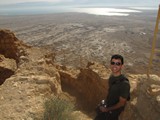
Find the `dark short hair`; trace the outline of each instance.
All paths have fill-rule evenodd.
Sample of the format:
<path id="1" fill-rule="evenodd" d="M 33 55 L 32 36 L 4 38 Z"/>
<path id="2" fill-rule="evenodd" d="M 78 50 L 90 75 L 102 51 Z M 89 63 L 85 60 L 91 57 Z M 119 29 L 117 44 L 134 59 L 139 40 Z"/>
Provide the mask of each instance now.
<path id="1" fill-rule="evenodd" d="M 111 60 L 112 62 L 112 59 L 120 59 L 122 64 L 124 64 L 123 56 L 122 56 L 118 54 L 114 54 L 116 55 L 112 55 Z"/>

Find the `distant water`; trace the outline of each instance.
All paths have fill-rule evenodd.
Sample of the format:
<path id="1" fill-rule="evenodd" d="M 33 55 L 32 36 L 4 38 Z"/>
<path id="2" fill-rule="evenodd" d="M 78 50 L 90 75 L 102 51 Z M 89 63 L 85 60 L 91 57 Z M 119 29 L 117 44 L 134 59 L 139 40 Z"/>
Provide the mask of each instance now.
<path id="1" fill-rule="evenodd" d="M 48 6 L 50 7 L 42 6 L 35 7 L 31 6 L 33 7 L 8 7 L 0 7 L 0 15 L 27 15 L 42 14 L 57 13 L 74 12 L 85 13 L 99 15 L 116 16 L 127 16 L 131 13 L 138 13 L 143 12 L 140 10 L 149 10 L 147 9 L 154 10 L 154 9 L 156 10 L 157 8 L 151 8 L 145 7 L 147 8 L 141 7 L 133 7 L 123 8 L 125 9 L 120 8 L 102 7 L 88 7 L 90 8 L 84 7 L 76 7 L 78 8 L 72 7 L 64 7 Z"/>
<path id="2" fill-rule="evenodd" d="M 110 8 L 74 8 L 74 11 L 78 12 L 91 14 L 100 15 L 115 16 L 127 16 L 130 14 L 128 13 L 135 12 L 140 12 L 142 11 L 128 9 L 124 9 Z"/>

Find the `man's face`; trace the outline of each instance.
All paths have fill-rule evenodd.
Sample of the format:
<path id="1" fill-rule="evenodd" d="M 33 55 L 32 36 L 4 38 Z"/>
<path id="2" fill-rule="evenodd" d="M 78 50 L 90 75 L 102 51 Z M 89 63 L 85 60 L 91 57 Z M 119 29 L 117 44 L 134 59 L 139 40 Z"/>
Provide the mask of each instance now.
<path id="1" fill-rule="evenodd" d="M 111 70 L 114 75 L 120 75 L 121 74 L 121 70 L 123 66 L 120 59 L 112 59 L 110 65 Z"/>

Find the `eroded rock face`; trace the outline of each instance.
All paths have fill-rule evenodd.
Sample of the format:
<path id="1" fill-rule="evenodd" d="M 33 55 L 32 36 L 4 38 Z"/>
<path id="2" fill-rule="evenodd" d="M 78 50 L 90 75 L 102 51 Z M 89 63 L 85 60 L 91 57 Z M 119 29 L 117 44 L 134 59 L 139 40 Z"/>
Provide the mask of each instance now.
<path id="1" fill-rule="evenodd" d="M 17 120 L 28 119 L 32 120 L 37 119 L 42 119 L 43 115 L 44 105 L 45 100 L 50 97 L 58 95 L 62 93 L 59 74 L 52 62 L 47 62 L 49 61 L 53 61 L 48 57 L 46 57 L 48 51 L 46 50 L 35 48 L 31 48 L 26 50 L 28 54 L 29 55 L 25 58 L 28 60 L 23 60 L 16 70 L 13 76 L 11 76 L 5 80 L 5 81 L 0 87 L 0 115 L 0 119 L 9 120 Z"/>
<path id="2" fill-rule="evenodd" d="M 24 46 L 22 42 L 15 37 L 14 33 L 9 30 L 0 30 L 0 85 L 2 85 L 5 81 L 8 78 L 12 75 L 13 75 L 16 70 L 18 65 L 17 64 L 19 63 L 21 55 L 25 55 L 23 54 L 25 53 L 23 48 Z"/>
<path id="3" fill-rule="evenodd" d="M 62 87 L 63 90 L 75 96 L 77 99 L 78 104 L 80 104 L 83 109 L 87 110 L 91 110 L 95 109 L 95 107 L 101 100 L 105 98 L 106 94 L 107 84 L 105 84 L 106 80 L 101 79 L 98 74 L 89 69 L 84 69 L 83 68 L 76 78 L 72 76 L 72 75 L 65 72 L 60 72 Z"/>
<path id="4" fill-rule="evenodd" d="M 10 58 L 15 59 L 17 63 L 19 62 L 19 58 L 21 54 L 20 55 L 20 51 L 22 54 L 22 47 L 23 43 L 15 37 L 14 33 L 9 30 L 0 30 L 0 54 L 3 54 L 6 58 Z"/>
<path id="5" fill-rule="evenodd" d="M 60 83 L 59 74 L 56 69 L 52 62 L 54 58 L 54 56 L 49 53 L 46 49 L 42 49 L 29 47 L 20 42 L 11 31 L 7 30 L 0 30 L 0 85 L 0 112 L 0 119 L 7 120 L 34 119 L 38 119 L 43 116 L 43 108 L 44 102 L 46 98 L 51 96 L 52 95 L 57 95 L 62 93 Z"/>

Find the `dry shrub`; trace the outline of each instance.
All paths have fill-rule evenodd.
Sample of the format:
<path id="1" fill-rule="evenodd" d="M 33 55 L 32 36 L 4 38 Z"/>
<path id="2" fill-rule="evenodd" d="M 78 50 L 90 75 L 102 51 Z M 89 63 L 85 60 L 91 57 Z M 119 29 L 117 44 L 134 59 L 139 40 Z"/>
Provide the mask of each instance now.
<path id="1" fill-rule="evenodd" d="M 43 115 L 43 120 L 75 120 L 74 116 L 72 116 L 72 113 L 74 109 L 74 105 L 71 103 L 62 99 L 60 99 L 56 97 L 52 98 L 48 100 L 46 100 L 45 104 L 44 108 L 45 106 L 44 117 Z"/>

